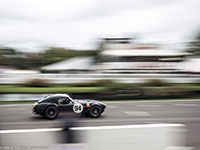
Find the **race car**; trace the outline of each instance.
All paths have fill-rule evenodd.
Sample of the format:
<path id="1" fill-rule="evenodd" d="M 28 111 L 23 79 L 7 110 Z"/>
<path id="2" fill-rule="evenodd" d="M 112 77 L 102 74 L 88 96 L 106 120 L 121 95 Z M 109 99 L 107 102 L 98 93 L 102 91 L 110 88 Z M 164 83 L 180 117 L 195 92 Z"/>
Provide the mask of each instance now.
<path id="1" fill-rule="evenodd" d="M 37 115 L 41 115 L 47 118 L 48 119 L 56 119 L 58 116 L 60 112 L 64 112 L 66 111 L 71 112 L 78 113 L 82 115 L 86 115 L 93 118 L 97 118 L 101 116 L 101 115 L 104 111 L 106 107 L 106 104 L 103 103 L 95 100 L 85 99 L 87 100 L 80 100 L 72 99 L 69 95 L 65 94 L 54 94 L 52 95 L 48 95 L 44 97 L 37 102 L 34 103 L 33 108 L 33 114 Z"/>

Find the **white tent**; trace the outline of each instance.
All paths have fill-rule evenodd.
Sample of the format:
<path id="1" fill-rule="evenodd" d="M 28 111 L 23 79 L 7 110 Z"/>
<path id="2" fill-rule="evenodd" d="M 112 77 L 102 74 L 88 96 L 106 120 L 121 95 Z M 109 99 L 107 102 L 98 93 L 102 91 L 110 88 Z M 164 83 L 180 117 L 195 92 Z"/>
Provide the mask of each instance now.
<path id="1" fill-rule="evenodd" d="M 77 57 L 73 58 L 59 62 L 45 66 L 44 66 L 40 69 L 50 71 L 57 70 L 55 71 L 71 70 L 86 70 L 91 69 L 89 68 L 93 65 L 94 61 L 94 58 L 92 57 Z"/>
<path id="2" fill-rule="evenodd" d="M 190 72 L 200 72 L 200 58 L 191 58 L 193 59 L 189 59 L 184 62 L 179 64 L 180 66 L 179 65 L 180 70 Z"/>
<path id="3" fill-rule="evenodd" d="M 101 55 L 117 56 L 182 56 L 187 55 L 190 53 L 183 52 L 179 52 L 175 50 L 174 51 L 170 50 L 166 50 L 150 49 L 140 50 L 130 49 L 132 50 L 128 49 L 130 50 L 105 50 L 101 52 Z"/>

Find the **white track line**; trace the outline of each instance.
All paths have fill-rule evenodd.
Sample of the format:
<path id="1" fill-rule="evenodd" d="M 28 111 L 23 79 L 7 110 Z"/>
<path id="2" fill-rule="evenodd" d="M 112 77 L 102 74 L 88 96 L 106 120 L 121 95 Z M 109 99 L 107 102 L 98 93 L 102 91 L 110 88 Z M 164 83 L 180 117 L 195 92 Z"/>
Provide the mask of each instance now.
<path id="1" fill-rule="evenodd" d="M 164 149 L 165 150 L 193 150 L 194 148 L 195 147 L 191 147 L 179 146 L 170 146 Z"/>
<path id="2" fill-rule="evenodd" d="M 168 127 L 181 127 L 185 125 L 181 124 L 145 124 L 143 125 L 128 125 L 112 126 L 100 126 L 84 127 L 73 127 L 69 129 L 74 130 L 100 130 L 104 129 L 102 130 L 109 129 L 118 129 L 135 128 L 151 128 Z M 48 132 L 61 131 L 64 129 L 60 128 L 44 128 L 42 129 L 24 129 L 8 130 L 0 130 L 0 134 L 19 133 L 23 133 L 40 132 Z"/>
<path id="3" fill-rule="evenodd" d="M 60 131 L 63 129 L 61 128 L 45 128 L 43 129 L 23 129 L 9 130 L 0 130 L 0 134 L 16 133 L 24 133 L 39 132 L 49 132 L 56 131 Z"/>
<path id="4" fill-rule="evenodd" d="M 70 129 L 75 130 L 100 130 L 104 129 L 102 130 L 107 129 L 119 129 L 134 128 L 152 128 L 167 127 L 182 127 L 186 125 L 180 124 L 142 124 L 140 125 L 126 125 L 110 126 L 100 126 L 84 127 L 74 127 Z"/>
<path id="5" fill-rule="evenodd" d="M 121 111 L 124 113 L 128 116 L 152 116 L 150 113 L 142 111 Z"/>
<path id="6" fill-rule="evenodd" d="M 162 107 L 162 105 L 151 105 L 148 104 L 144 105 L 136 105 L 139 107 Z"/>
<path id="7" fill-rule="evenodd" d="M 125 122 L 130 122 L 135 121 L 133 122 L 142 121 L 179 121 L 177 122 L 182 121 L 195 121 L 200 120 L 200 117 L 193 117 L 189 118 L 143 118 L 141 119 L 137 118 L 139 119 L 134 118 L 126 119 L 118 119 L 102 120 L 79 120 L 78 122 L 86 123 L 90 122 L 94 123 L 101 122 L 120 122 L 118 121 Z M 45 124 L 45 125 L 49 123 L 54 124 L 59 124 L 63 122 L 46 122 L 48 121 L 39 122 L 35 121 L 37 122 L 8 122 L 0 123 L 0 125 L 16 125 L 33 124 L 31 125 L 40 124 Z"/>
<path id="8" fill-rule="evenodd" d="M 174 104 L 174 106 L 200 106 L 199 104 Z"/>

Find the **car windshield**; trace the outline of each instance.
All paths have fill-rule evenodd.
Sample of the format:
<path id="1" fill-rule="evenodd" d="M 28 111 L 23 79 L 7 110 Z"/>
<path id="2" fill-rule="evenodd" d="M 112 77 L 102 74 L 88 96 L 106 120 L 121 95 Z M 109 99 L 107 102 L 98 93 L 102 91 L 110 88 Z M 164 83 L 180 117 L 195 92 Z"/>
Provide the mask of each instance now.
<path id="1" fill-rule="evenodd" d="M 50 95 L 46 95 L 46 96 L 42 98 L 37 102 L 41 102 L 46 100 L 50 98 L 52 96 Z"/>

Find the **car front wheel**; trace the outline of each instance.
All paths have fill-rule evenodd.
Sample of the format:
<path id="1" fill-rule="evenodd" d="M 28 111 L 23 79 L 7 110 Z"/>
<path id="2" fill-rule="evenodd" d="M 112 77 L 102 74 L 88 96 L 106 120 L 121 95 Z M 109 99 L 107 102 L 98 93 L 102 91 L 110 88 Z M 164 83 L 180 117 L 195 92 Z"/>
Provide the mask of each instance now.
<path id="1" fill-rule="evenodd" d="M 56 107 L 52 106 L 49 106 L 45 111 L 44 116 L 49 119 L 56 119 L 58 115 L 58 111 Z"/>
<path id="2" fill-rule="evenodd" d="M 94 118 L 98 118 L 100 116 L 102 112 L 102 108 L 99 106 L 92 106 L 89 111 L 89 116 Z"/>

